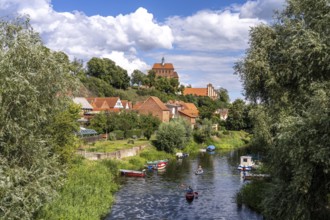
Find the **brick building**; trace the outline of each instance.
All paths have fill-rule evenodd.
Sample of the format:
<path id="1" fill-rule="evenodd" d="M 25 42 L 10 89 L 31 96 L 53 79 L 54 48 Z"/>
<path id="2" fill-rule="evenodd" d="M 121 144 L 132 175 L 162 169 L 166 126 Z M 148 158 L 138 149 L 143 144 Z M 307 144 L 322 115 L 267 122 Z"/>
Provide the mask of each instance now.
<path id="1" fill-rule="evenodd" d="M 179 82 L 179 78 L 177 72 L 176 72 L 172 63 L 165 63 L 165 60 L 163 56 L 161 63 L 155 63 L 152 68 L 153 72 L 154 70 L 156 74 L 156 76 L 159 76 L 167 78 L 174 78 L 178 80 Z"/>
<path id="2" fill-rule="evenodd" d="M 143 114 L 146 115 L 151 114 L 161 120 L 161 122 L 169 122 L 170 118 L 170 111 L 165 105 L 159 98 L 154 96 L 150 96 L 147 100 L 143 102 L 137 103 L 133 106 L 133 110 L 136 110 L 139 114 Z"/>
<path id="3" fill-rule="evenodd" d="M 218 98 L 218 94 L 215 90 L 211 83 L 209 84 L 208 84 L 206 88 L 185 88 L 183 92 L 184 95 L 204 96 L 207 96 L 214 100 Z"/>

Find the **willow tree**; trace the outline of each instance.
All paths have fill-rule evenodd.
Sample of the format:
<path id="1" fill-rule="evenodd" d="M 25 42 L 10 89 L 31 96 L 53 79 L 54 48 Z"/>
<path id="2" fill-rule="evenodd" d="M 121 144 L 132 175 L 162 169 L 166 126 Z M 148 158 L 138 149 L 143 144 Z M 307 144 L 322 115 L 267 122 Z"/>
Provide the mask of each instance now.
<path id="1" fill-rule="evenodd" d="M 268 219 L 325 219 L 330 216 L 329 207 L 330 177 L 330 59 L 330 5 L 329 0 L 288 0 L 286 9 L 277 15 L 277 19 L 270 25 L 262 25 L 252 28 L 250 35 L 250 46 L 244 59 L 236 64 L 235 68 L 242 80 L 246 96 L 249 100 L 260 104 L 265 112 L 263 116 L 264 124 L 259 120 L 259 125 L 268 124 L 268 131 L 263 127 L 264 141 L 258 133 L 259 142 L 268 144 L 269 155 L 273 178 L 270 194 L 265 200 L 265 214 Z"/>
<path id="2" fill-rule="evenodd" d="M 12 20 L 0 20 L 0 27 L 0 219 L 32 219 L 36 211 L 55 194 L 55 189 L 61 182 L 61 178 L 63 174 L 56 150 L 59 147 L 52 135 L 57 127 L 50 129 L 55 120 L 69 105 L 69 100 L 65 97 L 72 91 L 73 80 L 69 75 L 68 60 L 65 54 L 51 51 L 43 45 L 39 35 L 34 32 L 27 19 L 23 18 Z"/>

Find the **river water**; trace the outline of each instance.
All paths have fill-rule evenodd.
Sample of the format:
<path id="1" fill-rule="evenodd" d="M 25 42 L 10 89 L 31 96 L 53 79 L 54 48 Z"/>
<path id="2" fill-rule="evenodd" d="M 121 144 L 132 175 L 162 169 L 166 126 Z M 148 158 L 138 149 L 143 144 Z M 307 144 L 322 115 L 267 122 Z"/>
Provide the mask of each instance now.
<path id="1" fill-rule="evenodd" d="M 252 211 L 248 208 L 244 206 L 238 206 L 235 202 L 235 195 L 244 183 L 239 171 L 236 169 L 239 162 L 239 156 L 246 151 L 229 151 L 211 154 L 207 152 L 192 156 L 183 159 L 170 161 L 165 171 L 149 171 L 145 178 L 122 177 L 123 187 L 116 194 L 116 201 L 106 219 L 108 220 L 123 219 L 131 220 L 129 219 L 174 220 L 197 219 L 206 220 L 210 219 L 233 220 L 256 220 L 263 219 L 262 216 Z M 190 185 L 194 190 L 198 192 L 198 197 L 189 203 L 185 197 L 185 189 L 184 185 Z M 194 172 L 200 164 L 205 172 L 201 175 L 195 175 Z"/>

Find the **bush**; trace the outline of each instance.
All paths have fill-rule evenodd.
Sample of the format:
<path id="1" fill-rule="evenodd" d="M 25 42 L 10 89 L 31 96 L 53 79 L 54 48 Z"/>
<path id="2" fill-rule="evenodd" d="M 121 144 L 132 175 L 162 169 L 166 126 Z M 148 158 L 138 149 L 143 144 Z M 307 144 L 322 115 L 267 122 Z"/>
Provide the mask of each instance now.
<path id="1" fill-rule="evenodd" d="M 114 130 L 116 131 L 112 131 L 110 134 L 111 136 L 111 134 L 115 135 L 116 140 L 120 140 L 124 139 L 124 131 L 118 130 Z"/>
<path id="2" fill-rule="evenodd" d="M 237 204 L 241 205 L 244 204 L 251 208 L 252 209 L 260 213 L 264 210 L 263 205 L 263 198 L 265 198 L 266 191 L 270 184 L 264 181 L 258 181 L 256 180 L 244 185 L 241 189 L 236 195 L 236 200 Z"/>
<path id="3" fill-rule="evenodd" d="M 132 138 L 136 137 L 135 140 L 137 137 L 141 137 L 142 135 L 142 130 L 140 129 L 134 129 L 126 131 L 125 136 L 127 138 Z"/>

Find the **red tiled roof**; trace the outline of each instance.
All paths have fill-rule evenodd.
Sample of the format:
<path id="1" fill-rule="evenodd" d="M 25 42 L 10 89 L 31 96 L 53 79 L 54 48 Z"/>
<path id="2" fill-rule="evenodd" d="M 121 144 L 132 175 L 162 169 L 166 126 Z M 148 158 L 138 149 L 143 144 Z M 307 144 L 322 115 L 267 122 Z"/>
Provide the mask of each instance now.
<path id="1" fill-rule="evenodd" d="M 185 88 L 183 92 L 184 95 L 189 95 L 189 94 L 193 95 L 202 96 L 207 96 L 207 88 Z"/>
<path id="2" fill-rule="evenodd" d="M 163 66 L 162 63 L 155 63 L 152 68 L 153 69 L 174 69 L 173 64 L 171 63 L 165 63 Z"/>
<path id="3" fill-rule="evenodd" d="M 132 103 L 127 100 L 121 100 L 122 104 L 124 109 L 126 109 L 126 105 L 128 105 L 128 108 L 131 109 L 132 109 Z"/>
<path id="4" fill-rule="evenodd" d="M 179 110 L 178 112 L 187 116 L 191 118 L 195 118 L 199 115 L 192 114 L 189 110 Z"/>
<path id="5" fill-rule="evenodd" d="M 144 102 L 136 102 L 133 106 L 133 110 L 136 110 L 140 108 L 143 103 Z"/>
<path id="6" fill-rule="evenodd" d="M 114 108 L 119 98 L 120 97 L 88 97 L 90 98 L 86 98 L 91 105 L 95 104 L 96 106 L 94 107 L 98 108 L 102 108 L 100 107 L 102 106 L 104 102 L 106 102 L 108 106 L 108 108 Z"/>

